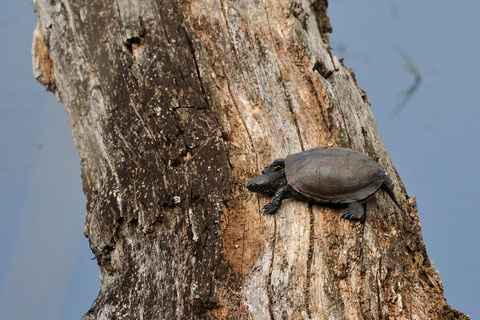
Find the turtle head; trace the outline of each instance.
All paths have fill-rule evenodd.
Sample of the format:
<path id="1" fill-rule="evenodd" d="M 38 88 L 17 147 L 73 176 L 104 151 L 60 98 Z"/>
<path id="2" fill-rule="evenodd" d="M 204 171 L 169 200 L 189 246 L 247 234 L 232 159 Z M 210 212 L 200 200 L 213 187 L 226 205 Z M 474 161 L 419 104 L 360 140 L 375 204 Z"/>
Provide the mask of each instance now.
<path id="1" fill-rule="evenodd" d="M 272 172 L 258 176 L 250 180 L 247 184 L 247 189 L 253 192 L 265 194 L 273 194 L 276 190 L 282 186 L 286 185 L 286 180 L 284 170 L 281 170 Z"/>

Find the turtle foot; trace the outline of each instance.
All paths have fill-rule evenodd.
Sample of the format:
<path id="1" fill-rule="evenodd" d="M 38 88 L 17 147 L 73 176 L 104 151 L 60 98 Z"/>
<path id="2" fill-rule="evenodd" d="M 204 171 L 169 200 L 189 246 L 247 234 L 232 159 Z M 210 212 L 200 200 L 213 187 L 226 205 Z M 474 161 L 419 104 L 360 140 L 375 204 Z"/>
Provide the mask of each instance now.
<path id="1" fill-rule="evenodd" d="M 363 206 L 358 202 L 354 202 L 349 204 L 347 208 L 342 212 L 341 218 L 349 220 L 361 220 L 364 216 L 365 212 Z"/>
<path id="2" fill-rule="evenodd" d="M 269 203 L 263 207 L 265 213 L 268 214 L 273 214 L 278 210 L 279 206 L 279 205 L 274 202 L 271 202 Z"/>

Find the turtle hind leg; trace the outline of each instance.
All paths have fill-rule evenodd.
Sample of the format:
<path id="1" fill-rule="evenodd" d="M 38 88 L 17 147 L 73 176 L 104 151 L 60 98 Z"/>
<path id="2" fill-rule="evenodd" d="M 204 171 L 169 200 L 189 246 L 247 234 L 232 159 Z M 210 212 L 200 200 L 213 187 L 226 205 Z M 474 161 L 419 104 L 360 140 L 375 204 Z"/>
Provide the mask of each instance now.
<path id="1" fill-rule="evenodd" d="M 395 195 L 393 191 L 394 187 L 394 185 L 389 175 L 387 173 L 385 179 L 385 180 L 381 186 L 381 188 L 387 192 L 392 200 L 399 209 L 404 213 L 406 213 L 406 212 L 400 204 Z"/>
<path id="2" fill-rule="evenodd" d="M 262 170 L 262 174 L 267 174 L 272 172 L 277 171 L 284 168 L 284 160 L 283 158 L 279 158 L 275 160 L 269 165 Z"/>
<path id="3" fill-rule="evenodd" d="M 354 203 L 349 203 L 347 208 L 342 212 L 341 218 L 349 220 L 360 220 L 364 217 L 365 213 L 365 212 L 364 208 L 362 204 L 358 202 L 352 202 Z"/>

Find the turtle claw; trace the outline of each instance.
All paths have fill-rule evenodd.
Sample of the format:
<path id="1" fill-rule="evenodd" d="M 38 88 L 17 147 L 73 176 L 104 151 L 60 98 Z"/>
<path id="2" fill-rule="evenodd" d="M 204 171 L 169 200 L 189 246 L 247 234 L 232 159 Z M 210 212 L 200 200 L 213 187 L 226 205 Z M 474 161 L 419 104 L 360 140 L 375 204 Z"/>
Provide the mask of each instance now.
<path id="1" fill-rule="evenodd" d="M 342 212 L 341 218 L 349 220 L 361 220 L 364 216 L 364 209 L 362 205 L 358 202 L 353 202 L 355 203 L 350 203 L 346 209 Z"/>
<path id="2" fill-rule="evenodd" d="M 360 220 L 361 217 L 357 217 L 355 214 L 348 212 L 344 212 L 341 216 L 341 218 L 348 220 Z"/>
<path id="3" fill-rule="evenodd" d="M 344 212 L 348 210 L 346 210 L 345 209 L 341 216 L 342 219 L 345 219 L 350 220 L 350 215 L 348 212 Z"/>
<path id="4" fill-rule="evenodd" d="M 264 212 L 267 214 L 274 214 L 278 209 L 278 207 L 280 206 L 273 202 L 271 202 L 269 203 L 263 207 Z"/>

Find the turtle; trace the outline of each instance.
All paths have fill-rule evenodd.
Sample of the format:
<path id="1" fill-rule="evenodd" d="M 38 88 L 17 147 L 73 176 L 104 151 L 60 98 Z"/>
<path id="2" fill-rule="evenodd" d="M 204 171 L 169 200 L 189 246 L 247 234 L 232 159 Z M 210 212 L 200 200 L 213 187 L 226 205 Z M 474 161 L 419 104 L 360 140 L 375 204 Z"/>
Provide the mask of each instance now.
<path id="1" fill-rule="evenodd" d="M 393 191 L 394 187 L 392 180 L 382 167 L 376 161 L 364 154 L 352 149 L 336 147 L 327 147 L 325 148 L 316 148 L 290 155 L 285 158 L 276 159 L 262 171 L 262 174 L 250 180 L 246 186 L 249 191 L 273 196 L 272 201 L 263 207 L 266 214 L 273 214 L 280 208 L 282 200 L 289 198 L 294 198 L 309 202 L 332 204 L 347 204 L 346 208 L 342 213 L 341 218 L 352 220 L 360 220 L 366 215 L 362 203 L 379 189 L 385 190 L 398 208 L 405 214 L 405 211 L 400 204 Z"/>

